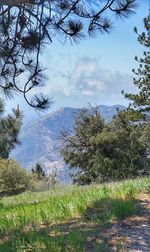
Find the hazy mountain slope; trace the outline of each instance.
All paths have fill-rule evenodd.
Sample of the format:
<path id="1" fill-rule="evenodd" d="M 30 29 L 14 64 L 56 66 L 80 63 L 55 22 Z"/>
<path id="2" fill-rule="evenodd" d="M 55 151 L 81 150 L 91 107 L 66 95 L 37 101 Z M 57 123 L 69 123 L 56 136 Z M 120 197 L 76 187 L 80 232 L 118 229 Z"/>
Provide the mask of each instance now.
<path id="1" fill-rule="evenodd" d="M 32 124 L 27 127 L 23 127 L 20 135 L 20 139 L 22 144 L 15 149 L 11 154 L 11 157 L 14 157 L 22 166 L 26 167 L 30 167 L 34 165 L 38 161 L 44 164 L 45 168 L 49 170 L 57 169 L 60 179 L 68 181 L 68 170 L 61 158 L 59 151 L 61 146 L 62 146 L 60 138 L 61 133 L 64 129 L 72 133 L 74 121 L 76 115 L 79 111 L 79 109 L 71 108 L 62 108 L 53 113 L 47 115 L 42 117 L 38 120 L 35 120 Z M 122 110 L 125 107 L 118 105 L 113 106 L 100 106 L 98 107 L 100 111 L 102 116 L 106 121 L 110 121 L 116 113 L 116 109 L 117 107 Z"/>

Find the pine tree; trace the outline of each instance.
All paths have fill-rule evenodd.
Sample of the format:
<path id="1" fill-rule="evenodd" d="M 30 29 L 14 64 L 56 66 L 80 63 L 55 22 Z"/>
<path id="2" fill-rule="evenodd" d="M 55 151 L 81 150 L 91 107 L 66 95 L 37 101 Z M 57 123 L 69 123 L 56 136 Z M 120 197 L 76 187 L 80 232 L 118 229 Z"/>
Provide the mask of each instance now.
<path id="1" fill-rule="evenodd" d="M 145 31 L 140 34 L 138 32 L 137 28 L 133 28 L 138 36 L 138 41 L 141 45 L 145 47 L 145 49 L 143 53 L 143 57 L 139 58 L 136 55 L 135 59 L 139 64 L 139 66 L 137 70 L 133 69 L 133 73 L 138 77 L 133 79 L 134 83 L 135 86 L 139 89 L 139 93 L 137 94 L 125 93 L 125 98 L 129 99 L 131 102 L 130 107 L 141 112 L 145 113 L 150 111 L 150 11 L 148 17 L 144 18 L 144 25 Z"/>
<path id="2" fill-rule="evenodd" d="M 107 124 L 103 121 L 99 113 L 96 109 L 85 109 L 80 111 L 75 121 L 74 130 L 72 135 L 63 134 L 64 145 L 61 153 L 67 165 L 74 170 L 76 167 L 76 172 L 73 173 L 73 182 L 81 184 L 81 185 L 88 184 L 95 182 L 103 182 L 137 177 L 140 175 L 150 175 L 150 165 L 147 153 L 149 142 L 149 138 L 145 136 L 143 139 L 143 131 L 145 131 L 145 135 L 148 129 L 145 129 L 145 124 L 134 125 L 131 124 L 125 111 L 121 112 L 113 119 L 111 123 Z"/>
<path id="3" fill-rule="evenodd" d="M 34 169 L 33 167 L 32 169 L 32 173 L 37 175 L 37 178 L 40 180 L 44 178 L 45 177 L 46 177 L 45 171 L 44 170 L 39 162 L 37 162 Z"/>
<path id="4" fill-rule="evenodd" d="M 19 144 L 18 134 L 19 134 L 22 123 L 22 116 L 19 107 L 16 108 L 18 109 L 13 109 L 13 113 L 14 114 L 3 117 L 2 117 L 4 110 L 4 104 L 2 100 L 0 98 L 0 158 L 8 159 L 6 158 L 8 158 L 11 151 L 11 150 L 15 148 L 16 144 Z"/>
<path id="5" fill-rule="evenodd" d="M 41 94 L 40 96 L 36 95 L 31 99 L 29 99 L 28 93 L 33 89 L 44 85 L 46 81 L 45 75 L 43 73 L 43 68 L 40 63 L 40 56 L 48 42 L 51 44 L 56 38 L 64 42 L 67 38 L 72 42 L 78 42 L 80 39 L 85 38 L 89 35 L 93 36 L 99 31 L 102 33 L 107 33 L 111 30 L 112 24 L 111 16 L 114 16 L 127 18 L 134 12 L 136 5 L 136 0 L 102 0 L 104 1 L 90 0 L 86 1 L 80 0 L 40 0 L 1 0 L 0 3 L 0 86 L 7 96 L 12 96 L 16 92 L 22 94 L 28 104 L 35 108 L 44 109 L 46 108 L 51 100 Z"/>

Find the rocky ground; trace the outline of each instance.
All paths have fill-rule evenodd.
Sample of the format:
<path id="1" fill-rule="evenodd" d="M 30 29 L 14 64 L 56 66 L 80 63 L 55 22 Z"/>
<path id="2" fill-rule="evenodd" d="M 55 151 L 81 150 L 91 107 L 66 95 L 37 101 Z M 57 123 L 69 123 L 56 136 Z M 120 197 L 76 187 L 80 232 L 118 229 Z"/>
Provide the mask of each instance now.
<path id="1" fill-rule="evenodd" d="M 109 231 L 110 236 L 108 240 L 111 245 L 111 251 L 120 251 L 141 252 L 150 252 L 150 195 L 146 194 L 142 194 L 138 197 L 137 202 L 138 214 L 134 216 L 128 218 L 122 221 L 115 223 Z"/>

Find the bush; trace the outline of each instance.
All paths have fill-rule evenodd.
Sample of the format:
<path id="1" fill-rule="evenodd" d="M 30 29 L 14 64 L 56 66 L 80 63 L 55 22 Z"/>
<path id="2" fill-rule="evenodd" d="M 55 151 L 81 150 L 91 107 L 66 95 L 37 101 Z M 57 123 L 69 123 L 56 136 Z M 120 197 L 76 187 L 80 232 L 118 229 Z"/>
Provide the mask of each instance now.
<path id="1" fill-rule="evenodd" d="M 48 175 L 44 177 L 39 179 L 36 173 L 32 173 L 30 176 L 29 190 L 34 192 L 47 191 L 51 189 L 54 189 L 56 185 L 57 184 L 58 184 L 56 173 L 53 173 Z"/>
<path id="2" fill-rule="evenodd" d="M 0 193 L 8 195 L 7 194 L 11 195 L 20 193 L 24 191 L 28 188 L 30 182 L 29 175 L 25 169 L 24 169 L 14 160 L 8 159 L 10 160 L 0 159 Z"/>

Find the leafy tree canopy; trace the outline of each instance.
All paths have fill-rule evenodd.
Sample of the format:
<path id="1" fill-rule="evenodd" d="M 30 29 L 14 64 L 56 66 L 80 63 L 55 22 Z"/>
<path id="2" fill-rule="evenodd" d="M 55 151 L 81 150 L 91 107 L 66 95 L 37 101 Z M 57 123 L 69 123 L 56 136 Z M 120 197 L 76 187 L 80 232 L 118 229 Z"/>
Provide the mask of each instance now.
<path id="1" fill-rule="evenodd" d="M 17 92 L 21 93 L 28 104 L 35 108 L 45 109 L 51 101 L 45 96 L 36 94 L 31 100 L 28 95 L 32 89 L 45 85 L 45 77 L 43 73 L 43 68 L 40 63 L 40 55 L 47 43 L 52 43 L 55 37 L 65 41 L 67 38 L 72 42 L 87 37 L 87 34 L 93 36 L 98 31 L 105 33 L 110 31 L 112 26 L 111 16 L 114 16 L 127 18 L 134 12 L 136 5 L 136 0 L 105 0 L 101 1 L 93 0 L 88 1 L 82 0 L 1 0 L 0 3 L 0 86 L 7 96 L 11 96 Z"/>

